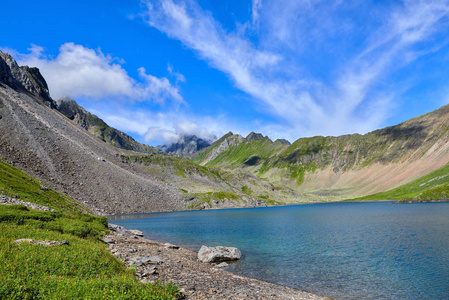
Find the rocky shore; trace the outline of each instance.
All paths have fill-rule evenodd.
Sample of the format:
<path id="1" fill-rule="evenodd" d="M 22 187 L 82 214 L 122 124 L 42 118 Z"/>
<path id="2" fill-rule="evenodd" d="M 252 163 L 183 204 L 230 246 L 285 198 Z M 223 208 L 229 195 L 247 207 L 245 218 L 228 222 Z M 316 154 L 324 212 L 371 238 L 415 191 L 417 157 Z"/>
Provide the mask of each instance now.
<path id="1" fill-rule="evenodd" d="M 265 282 L 236 275 L 221 269 L 217 264 L 202 263 L 198 261 L 196 252 L 181 248 L 175 245 L 160 243 L 143 238 L 143 234 L 135 230 L 127 230 L 122 227 L 109 224 L 110 234 L 103 239 L 109 246 L 111 253 L 122 260 L 124 264 L 136 270 L 136 275 L 144 282 L 152 282 L 158 280 L 165 282 L 171 281 L 179 286 L 185 296 L 185 299 L 330 299 L 291 288 Z"/>

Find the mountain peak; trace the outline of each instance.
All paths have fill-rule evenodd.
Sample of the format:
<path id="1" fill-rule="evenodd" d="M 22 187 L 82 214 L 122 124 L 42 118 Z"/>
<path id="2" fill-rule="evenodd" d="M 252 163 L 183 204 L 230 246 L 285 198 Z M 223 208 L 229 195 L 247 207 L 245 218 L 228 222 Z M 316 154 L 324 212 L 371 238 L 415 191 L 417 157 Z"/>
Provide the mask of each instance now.
<path id="1" fill-rule="evenodd" d="M 41 74 L 38 68 L 25 66 L 19 67 L 17 63 L 12 56 L 7 53 L 0 52 L 0 82 L 1 82 L 15 89 L 22 88 L 32 94 L 41 98 L 43 103 L 53 108 L 56 108 L 56 103 L 50 96 L 47 83 Z"/>
<path id="2" fill-rule="evenodd" d="M 166 153 L 170 153 L 175 154 L 181 156 L 187 156 L 197 152 L 204 148 L 208 147 L 213 143 L 209 140 L 203 139 L 198 137 L 194 135 L 189 135 L 185 134 L 181 135 L 177 142 L 170 145 L 157 146 L 156 149 Z"/>
<path id="3" fill-rule="evenodd" d="M 277 143 L 279 143 L 283 145 L 291 145 L 291 144 L 288 140 L 284 139 L 278 139 L 274 142 Z"/>
<path id="4" fill-rule="evenodd" d="M 260 133 L 256 133 L 252 132 L 245 138 L 247 142 L 262 140 L 265 137 Z"/>

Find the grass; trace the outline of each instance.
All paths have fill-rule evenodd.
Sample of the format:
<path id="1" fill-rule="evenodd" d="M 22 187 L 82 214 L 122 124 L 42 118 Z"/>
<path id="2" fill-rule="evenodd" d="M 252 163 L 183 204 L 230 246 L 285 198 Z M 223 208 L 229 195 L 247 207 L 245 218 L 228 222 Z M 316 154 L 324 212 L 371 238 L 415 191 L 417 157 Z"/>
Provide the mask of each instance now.
<path id="1" fill-rule="evenodd" d="M 415 180 L 411 182 L 390 190 L 350 200 L 355 200 L 359 201 L 366 200 L 444 200 L 449 199 L 449 164 L 439 169 Z"/>
<path id="2" fill-rule="evenodd" d="M 251 196 L 253 192 L 247 185 L 245 185 L 241 187 L 241 190 L 243 193 L 248 195 Z"/>
<path id="3" fill-rule="evenodd" d="M 222 191 L 215 191 L 217 192 L 196 193 L 194 193 L 190 194 L 194 197 L 198 198 L 199 203 L 205 203 L 209 204 L 210 207 L 211 205 L 211 201 L 216 201 L 223 202 L 226 200 L 224 199 L 233 200 L 239 200 L 239 196 L 234 193 Z M 191 207 L 194 208 L 196 207 Z"/>
<path id="4" fill-rule="evenodd" d="M 0 194 L 45 206 L 52 208 L 58 211 L 77 212 L 87 212 L 87 209 L 82 206 L 78 203 L 67 196 L 59 194 L 49 189 L 46 190 L 41 188 L 42 183 L 38 181 L 14 167 L 0 160 Z"/>
<path id="5" fill-rule="evenodd" d="M 42 190 L 39 182 L 12 166 L 0 161 L 0 193 L 34 203 L 54 208 L 55 212 L 37 211 L 22 205 L 0 205 L 0 299 L 177 299 L 180 295 L 178 287 L 171 283 L 163 284 L 158 282 L 153 284 L 142 283 L 135 277 L 133 271 L 128 269 L 108 251 L 106 244 L 99 240 L 107 231 L 107 218 L 97 217 L 84 213 L 85 209 L 68 197 L 49 190 Z M 12 241 L 22 238 L 40 240 L 69 241 L 69 246 L 48 247 L 24 243 L 17 245 Z"/>
<path id="6" fill-rule="evenodd" d="M 172 284 L 163 285 L 159 283 L 153 284 L 146 284 L 140 283 L 131 270 L 126 269 L 124 265 L 109 253 L 104 244 L 91 238 L 82 238 L 69 234 L 37 228 L 30 224 L 20 225 L 10 223 L 0 222 L 0 277 L 0 299 L 174 299 L 178 294 L 178 288 Z M 41 240 L 65 240 L 69 242 L 69 246 L 49 247 L 24 243 L 18 245 L 12 242 L 21 238 L 29 238 Z"/>

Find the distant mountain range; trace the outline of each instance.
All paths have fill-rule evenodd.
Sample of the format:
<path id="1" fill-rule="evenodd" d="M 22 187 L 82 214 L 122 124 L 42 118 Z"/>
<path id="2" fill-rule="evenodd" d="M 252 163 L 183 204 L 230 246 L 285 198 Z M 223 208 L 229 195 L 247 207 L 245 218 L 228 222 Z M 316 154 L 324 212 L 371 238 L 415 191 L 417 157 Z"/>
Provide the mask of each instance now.
<path id="1" fill-rule="evenodd" d="M 50 96 L 47 84 L 37 68 L 19 66 L 10 55 L 0 52 L 0 159 L 43 181 L 50 188 L 65 193 L 98 214 L 125 213 L 193 209 L 275 205 L 285 203 L 319 202 L 352 199 L 404 199 L 409 202 L 449 199 L 449 105 L 435 111 L 394 126 L 374 131 L 364 135 L 357 134 L 334 137 L 321 137 L 301 138 L 291 144 L 285 140 L 273 141 L 259 133 L 251 133 L 246 137 L 230 132 L 213 143 L 195 136 L 182 136 L 178 142 L 168 146 L 153 147 L 139 143 L 126 134 L 109 126 L 101 119 L 82 108 L 73 99 L 62 99 L 56 102 Z M 0 195 L 8 191 L 0 189 Z"/>
<path id="2" fill-rule="evenodd" d="M 158 146 L 155 148 L 163 152 L 172 154 L 177 155 L 183 157 L 189 157 L 193 154 L 205 148 L 209 147 L 213 141 L 200 138 L 194 135 L 189 135 L 183 134 L 185 135 L 181 135 L 178 141 L 167 146 L 167 145 Z"/>

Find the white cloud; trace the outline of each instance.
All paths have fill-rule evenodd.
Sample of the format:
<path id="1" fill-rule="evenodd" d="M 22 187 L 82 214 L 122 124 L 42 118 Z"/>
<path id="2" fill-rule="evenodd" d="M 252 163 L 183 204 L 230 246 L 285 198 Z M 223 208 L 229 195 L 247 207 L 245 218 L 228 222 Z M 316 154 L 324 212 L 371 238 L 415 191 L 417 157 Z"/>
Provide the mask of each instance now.
<path id="1" fill-rule="evenodd" d="M 262 6 L 262 0 L 252 0 L 252 20 L 253 24 L 257 24 L 259 21 L 260 14 L 260 10 Z"/>
<path id="2" fill-rule="evenodd" d="M 31 53 L 27 54 L 16 54 L 19 65 L 28 65 L 38 67 L 49 85 L 51 96 L 56 99 L 66 96 L 74 98 L 79 97 L 99 98 L 112 97 L 118 97 L 133 100 L 152 100 L 159 103 L 169 100 L 184 102 L 177 86 L 172 85 L 166 77 L 160 78 L 147 74 L 143 67 L 139 69 L 139 74 L 143 81 L 139 82 L 129 76 L 122 66 L 123 61 L 104 54 L 99 50 L 90 49 L 73 43 L 67 43 L 60 46 L 59 53 L 55 58 L 44 56 L 44 48 L 34 45 L 29 49 Z"/>
<path id="3" fill-rule="evenodd" d="M 334 135 L 356 132 L 366 132 L 380 126 L 388 116 L 387 112 L 400 91 L 382 81 L 390 74 L 429 52 L 423 43 L 445 27 L 449 10 L 447 1 L 406 1 L 395 6 L 367 13 L 366 17 L 377 18 L 369 25 L 354 22 L 344 14 L 349 9 L 354 9 L 351 17 L 358 16 L 365 2 L 346 3 L 341 1 L 329 3 L 325 1 L 268 1 L 252 0 L 252 21 L 260 23 L 259 37 L 260 44 L 253 42 L 240 32 L 228 32 L 213 18 L 211 13 L 203 10 L 195 1 L 147 0 L 147 23 L 193 49 L 212 66 L 228 74 L 237 87 L 257 99 L 267 111 L 277 117 L 284 125 L 265 124 L 260 127 L 278 134 L 280 130 L 288 139 L 324 133 Z M 342 41 L 329 45 L 327 40 L 341 40 L 352 39 L 351 51 L 336 52 L 345 55 L 341 64 L 333 64 L 330 79 L 324 80 L 313 75 L 313 66 L 307 66 L 308 55 L 315 57 L 333 52 L 324 48 L 328 45 L 335 47 L 346 46 Z M 308 46 L 320 47 L 315 54 Z"/>
<path id="4" fill-rule="evenodd" d="M 154 145 L 169 145 L 178 141 L 185 135 L 193 135 L 206 140 L 213 141 L 218 137 L 224 135 L 227 131 L 232 130 L 239 132 L 246 131 L 243 128 L 237 127 L 236 122 L 231 122 L 223 115 L 218 115 L 213 117 L 200 115 L 172 110 L 161 112 L 155 112 L 147 109 L 135 108 L 131 106 L 123 106 L 100 101 L 96 102 L 90 102 L 86 108 L 92 113 L 100 117 L 110 126 L 131 134 L 135 133 L 142 137 L 145 142 Z"/>

